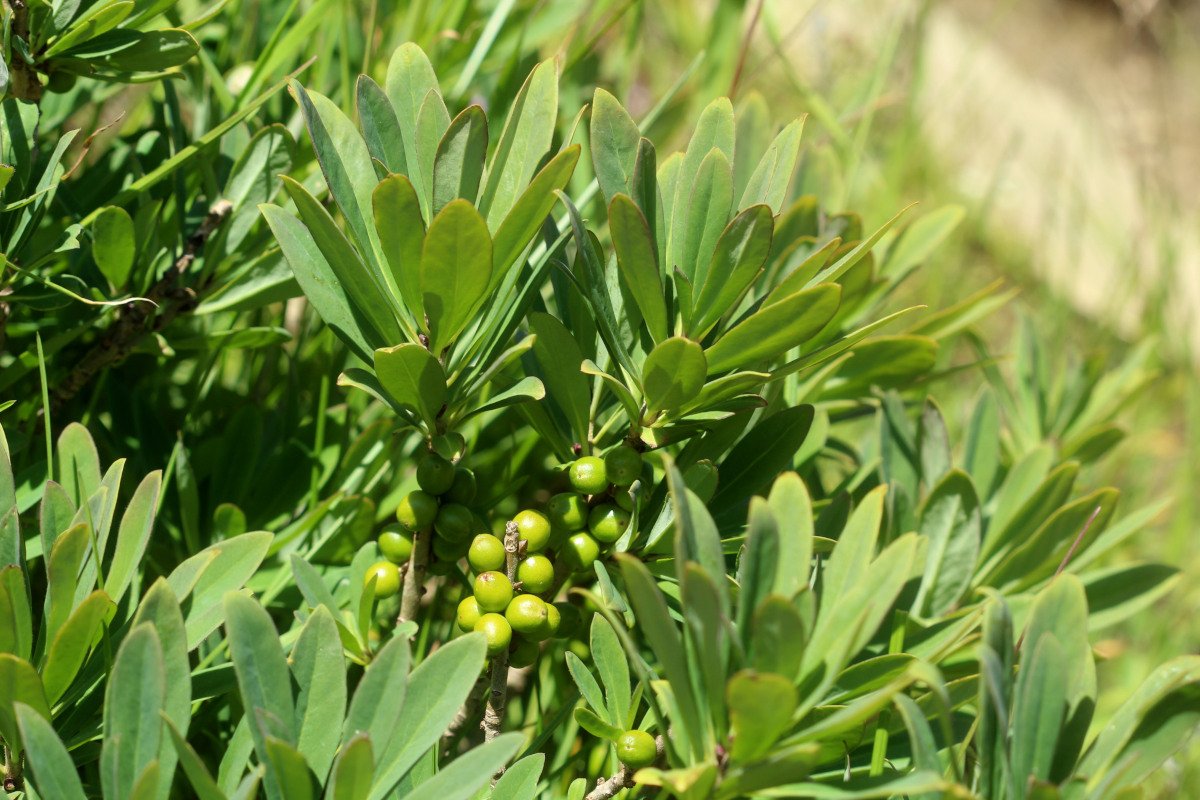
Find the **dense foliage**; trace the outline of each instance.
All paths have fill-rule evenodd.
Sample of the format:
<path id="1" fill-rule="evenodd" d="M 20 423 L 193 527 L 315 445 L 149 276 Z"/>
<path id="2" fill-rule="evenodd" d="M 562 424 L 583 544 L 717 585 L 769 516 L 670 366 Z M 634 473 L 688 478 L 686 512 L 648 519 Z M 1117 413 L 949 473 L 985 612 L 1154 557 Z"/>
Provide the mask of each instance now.
<path id="1" fill-rule="evenodd" d="M 1200 722 L 1200 658 L 1183 656 L 1160 666 L 1114 714 L 1099 720 L 1091 633 L 1129 619 L 1171 588 L 1174 568 L 1105 559 L 1152 519 L 1160 507 L 1118 509 L 1118 489 L 1089 485 L 1082 470 L 1122 440 L 1118 414 L 1151 378 L 1144 350 L 1114 368 L 1055 368 L 1030 327 L 1017 334 L 1014 378 L 1001 370 L 971 326 L 1011 299 L 992 286 L 949 308 L 899 307 L 897 289 L 956 227 L 959 209 L 902 210 L 877 229 L 793 185 L 804 164 L 803 119 L 777 121 L 763 96 L 719 97 L 741 71 L 734 4 L 721 4 L 711 22 L 712 53 L 635 115 L 623 103 L 621 16 L 633 31 L 652 12 L 628 3 L 421 3 L 361 20 L 333 2 L 273 4 L 8 0 L 0 120 L 0 343 L 0 734 L 9 796 L 136 798 L 870 797 L 1133 798 Z M 934 396 L 943 380 L 970 373 L 983 383 L 959 438 Z M 538 48 L 567 38 L 555 57 L 538 62 Z M 263 15 L 248 27 L 234 10 Z"/>

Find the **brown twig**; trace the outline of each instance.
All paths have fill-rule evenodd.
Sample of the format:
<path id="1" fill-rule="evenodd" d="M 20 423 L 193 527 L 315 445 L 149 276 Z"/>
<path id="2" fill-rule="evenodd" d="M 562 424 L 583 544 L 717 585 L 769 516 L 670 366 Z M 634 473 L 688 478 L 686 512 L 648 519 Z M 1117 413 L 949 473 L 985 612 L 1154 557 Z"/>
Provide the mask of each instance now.
<path id="1" fill-rule="evenodd" d="M 233 210 L 231 203 L 225 199 L 214 204 L 197 230 L 188 238 L 184 252 L 175 263 L 151 288 L 145 297 L 130 301 L 121 307 L 116 318 L 98 341 L 82 358 L 65 378 L 56 385 L 51 407 L 58 410 L 70 400 L 102 370 L 118 363 L 129 355 L 146 332 L 162 330 L 181 313 L 192 310 L 199 300 L 194 288 L 180 285 L 180 279 L 189 269 L 206 242 Z"/>
<path id="2" fill-rule="evenodd" d="M 506 704 L 509 664 L 508 652 L 504 651 L 493 657 L 490 669 L 490 693 L 481 726 L 484 732 L 485 742 L 493 740 L 500 734 Z M 506 554 L 506 573 L 510 581 L 515 583 L 520 548 L 519 531 L 515 522 L 509 521 L 506 525 L 504 543 Z M 496 776 L 502 774 L 502 769 Z"/>
<path id="3" fill-rule="evenodd" d="M 43 88 L 33 67 L 25 62 L 14 46 L 10 67 L 10 91 L 15 98 L 37 104 L 41 102 L 43 92 Z M 29 12 L 26 0 L 6 0 L 12 12 L 11 34 L 14 39 L 19 38 L 27 43 L 30 41 L 28 16 Z"/>
<path id="4" fill-rule="evenodd" d="M 404 576 L 400 610 L 397 621 L 397 625 L 406 621 L 415 620 L 422 600 L 430 547 L 430 539 L 432 534 L 430 530 L 420 530 L 413 533 L 413 546 Z"/>
<path id="5" fill-rule="evenodd" d="M 623 764 L 618 772 L 609 778 L 598 783 L 595 789 L 585 796 L 585 800 L 610 800 L 619 792 L 634 785 L 634 776 L 637 770 L 632 770 Z M 665 751 L 665 741 L 661 735 L 655 739 L 657 752 L 656 761 L 661 761 Z"/>

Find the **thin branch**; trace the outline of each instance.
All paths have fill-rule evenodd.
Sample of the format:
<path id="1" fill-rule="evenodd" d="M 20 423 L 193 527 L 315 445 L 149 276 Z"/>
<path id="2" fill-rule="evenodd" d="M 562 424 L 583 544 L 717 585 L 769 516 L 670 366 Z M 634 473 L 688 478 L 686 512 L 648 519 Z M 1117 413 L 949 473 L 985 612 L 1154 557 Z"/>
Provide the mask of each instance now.
<path id="1" fill-rule="evenodd" d="M 196 290 L 179 284 L 180 279 L 189 269 L 206 242 L 233 210 L 231 203 L 225 199 L 214 204 L 197 230 L 188 238 L 184 252 L 175 263 L 151 288 L 145 298 L 125 304 L 107 330 L 64 379 L 57 384 L 51 406 L 57 410 L 68 402 L 102 370 L 120 362 L 129 355 L 145 333 L 164 329 L 179 314 L 192 310 L 198 302 Z"/>
<path id="2" fill-rule="evenodd" d="M 404 576 L 400 610 L 397 621 L 397 625 L 406 621 L 415 620 L 422 600 L 430 547 L 431 530 L 420 530 L 413 533 L 413 546 Z"/>
<path id="3" fill-rule="evenodd" d="M 25 62 L 14 46 L 10 67 L 10 91 L 14 97 L 36 104 L 40 103 L 43 93 L 43 88 L 32 65 Z M 29 20 L 29 10 L 26 0 L 7 0 L 12 13 L 11 34 L 13 38 L 22 40 L 26 43 L 30 43 Z"/>
<path id="4" fill-rule="evenodd" d="M 623 764 L 619 771 L 609 778 L 600 782 L 593 791 L 586 795 L 585 800 L 609 800 L 622 790 L 634 786 L 634 776 L 637 770 L 632 770 Z M 661 761 L 665 752 L 665 741 L 661 735 L 655 739 L 657 749 L 656 762 Z"/>
<path id="5" fill-rule="evenodd" d="M 495 739 L 500 734 L 506 704 L 509 663 L 508 651 L 503 651 L 492 658 L 490 670 L 490 681 L 491 687 L 488 701 L 481 726 L 484 732 L 485 742 Z M 515 584 L 520 545 L 518 528 L 515 522 L 509 521 L 506 525 L 504 543 L 506 554 L 506 573 L 510 581 Z"/>
<path id="6" fill-rule="evenodd" d="M 763 10 L 764 0 L 758 0 L 753 12 L 751 19 L 742 41 L 738 58 L 729 92 L 730 99 L 734 99 L 745 68 L 746 61 L 755 30 L 757 26 Z"/>

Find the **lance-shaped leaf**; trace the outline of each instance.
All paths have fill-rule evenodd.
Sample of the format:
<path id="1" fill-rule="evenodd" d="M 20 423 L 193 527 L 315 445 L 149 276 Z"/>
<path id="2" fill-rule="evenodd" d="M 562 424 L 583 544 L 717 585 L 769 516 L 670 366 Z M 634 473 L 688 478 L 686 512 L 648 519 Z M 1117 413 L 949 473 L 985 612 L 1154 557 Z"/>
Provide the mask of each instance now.
<path id="1" fill-rule="evenodd" d="M 48 700 L 52 705 L 60 699 L 77 675 L 86 657 L 98 641 L 101 627 L 116 606 L 104 592 L 97 590 L 84 599 L 56 633 L 51 643 L 42 672 L 42 678 Z"/>
<path id="2" fill-rule="evenodd" d="M 620 274 L 631 296 L 641 312 L 652 338 L 656 343 L 665 340 L 670 330 L 656 248 L 647 221 L 640 210 L 628 195 L 618 193 L 609 204 L 609 226 Z"/>
<path id="3" fill-rule="evenodd" d="M 581 370 L 583 356 L 579 345 L 567 327 L 555 317 L 540 311 L 529 315 L 529 324 L 536 337 L 532 349 L 551 399 L 562 411 L 570 427 L 570 433 L 580 442 L 585 441 L 588 433 L 590 395 L 588 379 Z"/>
<path id="4" fill-rule="evenodd" d="M 680 269 L 688 278 L 694 287 L 702 287 L 707 279 L 708 268 L 718 239 L 728 223 L 732 204 L 732 169 L 727 154 L 714 147 L 701 163 L 698 172 L 686 182 L 691 189 L 686 218 L 682 220 L 682 244 L 671 265 Z"/>
<path id="5" fill-rule="evenodd" d="M 797 164 L 804 123 L 804 119 L 797 119 L 786 126 L 776 137 L 769 146 L 751 175 L 739 202 L 739 209 L 758 203 L 766 204 L 774 214 L 779 214 Z"/>
<path id="6" fill-rule="evenodd" d="M 124 641 L 118 651 L 106 691 L 104 709 L 104 736 L 100 758 L 100 775 L 105 797 L 131 797 L 135 784 L 149 764 L 157 759 L 163 734 L 162 712 L 164 707 L 166 681 L 160 640 L 152 625 L 143 624 L 136 627 Z"/>
<path id="7" fill-rule="evenodd" d="M 682 337 L 672 337 L 661 342 L 650 352 L 643 365 L 642 380 L 647 412 L 651 414 L 677 409 L 695 396 L 703 386 L 707 368 L 703 350 L 697 343 Z"/>
<path id="8" fill-rule="evenodd" d="M 419 284 L 426 329 L 430 336 L 430 350 L 436 354 L 449 346 L 470 320 L 473 312 L 484 298 L 491 274 L 492 242 L 485 222 L 472 205 L 464 200 L 459 199 L 451 202 L 435 216 L 426 235 L 421 255 Z"/>
<path id="9" fill-rule="evenodd" d="M 717 242 L 701 288 L 695 300 L 691 330 L 695 336 L 702 337 L 732 308 L 759 274 L 770 252 L 773 229 L 773 222 L 770 209 L 765 205 L 754 205 L 735 217 L 722 232 Z"/>
<path id="10" fill-rule="evenodd" d="M 970 477 L 956 469 L 949 473 L 932 491 L 922 507 L 918 530 L 928 541 L 925 569 L 913 608 L 920 616 L 939 617 L 953 610 L 971 584 L 979 552 L 982 528 L 982 517 L 977 496 Z"/>
<path id="11" fill-rule="evenodd" d="M 42 797 L 60 800 L 84 800 L 85 795 L 73 760 L 51 724 L 40 712 L 22 702 L 15 703 L 15 714 L 21 735 L 17 741 L 23 741 L 26 748 L 29 765 L 33 775 L 33 783 Z"/>
<path id="12" fill-rule="evenodd" d="M 15 704 L 24 704 L 44 719 L 49 720 L 51 716 L 50 708 L 45 695 L 41 681 L 33 666 L 26 661 L 10 654 L 0 654 L 0 685 L 6 688 L 0 695 L 0 734 L 14 757 L 18 757 L 22 749 L 22 742 L 17 725 Z"/>
<path id="13" fill-rule="evenodd" d="M 790 727 L 798 700 L 797 693 L 792 681 L 779 675 L 742 671 L 731 677 L 726 688 L 733 740 L 731 755 L 734 760 L 744 763 L 765 755 L 782 734 Z"/>
<path id="14" fill-rule="evenodd" d="M 403 137 L 396 111 L 382 88 L 367 75 L 360 75 L 357 84 L 356 103 L 364 139 L 371 158 L 379 162 L 392 174 L 408 175 Z"/>
<path id="15" fill-rule="evenodd" d="M 778 356 L 802 344 L 818 332 L 832 319 L 840 304 L 841 288 L 835 284 L 824 284 L 797 293 L 774 304 L 760 309 L 723 334 L 705 353 L 708 360 L 708 373 L 715 374 L 733 368 L 749 366 Z"/>
<path id="16" fill-rule="evenodd" d="M 116 206 L 109 206 L 102 210 L 92 222 L 92 254 L 98 268 L 114 287 L 121 288 L 126 284 L 136 256 L 136 246 L 133 220 L 125 210 Z"/>
<path id="17" fill-rule="evenodd" d="M 425 227 L 416 190 L 406 175 L 393 174 L 385 178 L 377 185 L 372 194 L 372 207 L 374 223 L 377 230 L 384 261 L 384 277 L 408 310 L 414 321 L 420 321 L 423 314 L 419 284 L 421 252 L 425 234 Z"/>
<path id="18" fill-rule="evenodd" d="M 418 344 L 409 343 L 376 350 L 374 354 L 374 365 L 376 374 L 383 389 L 400 405 L 411 409 L 424 420 L 430 432 L 436 430 L 436 420 L 446 401 L 447 390 L 445 373 L 440 363 L 426 348 Z"/>
<path id="19" fill-rule="evenodd" d="M 410 42 L 402 45 L 395 51 L 389 63 L 385 84 L 386 92 L 398 121 L 407 172 L 414 186 L 418 188 L 424 216 L 431 216 L 428 206 L 430 192 L 426 189 L 432 186 L 432 175 L 425 172 L 419 143 L 418 128 L 421 109 L 431 92 L 437 93 L 439 88 L 437 77 L 428 58 L 418 45 Z"/>
<path id="20" fill-rule="evenodd" d="M 630 195 L 640 136 L 637 124 L 614 96 L 601 88 L 596 88 L 591 107 L 590 138 L 593 169 L 605 201 L 610 204 L 618 194 Z"/>
<path id="21" fill-rule="evenodd" d="M 433 213 L 437 213 L 452 200 L 459 198 L 474 202 L 477 196 L 487 150 L 488 132 L 486 116 L 480 105 L 471 105 L 462 111 L 450 124 L 438 145 L 433 167 Z"/>
<path id="22" fill-rule="evenodd" d="M 667 269 L 681 268 L 691 279 L 691 272 L 684 266 L 683 255 L 687 229 L 696 222 L 692 208 L 693 188 L 699 183 L 696 179 L 700 172 L 701 165 L 714 149 L 724 155 L 727 166 L 734 153 L 735 127 L 732 106 L 728 98 L 716 98 L 702 112 L 684 155 L 680 158 L 670 158 L 663 162 L 659 177 L 664 203 L 664 215 L 668 228 Z M 732 170 L 730 166 L 729 191 L 732 192 Z M 722 219 L 718 232 L 724 227 L 726 220 Z M 715 169 L 715 159 L 709 165 Z"/>

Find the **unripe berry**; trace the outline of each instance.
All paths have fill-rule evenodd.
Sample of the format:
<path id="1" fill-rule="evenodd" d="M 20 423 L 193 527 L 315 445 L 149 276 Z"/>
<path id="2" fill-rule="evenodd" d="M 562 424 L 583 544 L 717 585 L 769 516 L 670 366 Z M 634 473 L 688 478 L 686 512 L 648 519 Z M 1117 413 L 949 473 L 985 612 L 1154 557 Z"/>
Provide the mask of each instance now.
<path id="1" fill-rule="evenodd" d="M 627 487 L 633 484 L 641 474 L 642 464 L 642 455 L 630 445 L 620 445 L 609 451 L 604 458 L 608 481 L 618 487 Z"/>
<path id="2" fill-rule="evenodd" d="M 412 536 L 401 525 L 391 525 L 381 532 L 378 538 L 378 544 L 381 554 L 388 560 L 397 564 L 405 563 L 409 560 L 413 547 Z"/>
<path id="3" fill-rule="evenodd" d="M 506 651 L 512 642 L 512 629 L 505 617 L 498 613 L 484 613 L 473 627 L 475 631 L 484 633 L 487 643 L 487 655 L 494 656 Z"/>
<path id="4" fill-rule="evenodd" d="M 654 738 L 648 733 L 638 730 L 630 730 L 622 734 L 616 741 L 616 750 L 619 760 L 630 769 L 640 769 L 649 766 L 654 763 L 657 757 L 657 750 Z"/>
<path id="5" fill-rule="evenodd" d="M 474 500 L 477 489 L 476 477 L 470 469 L 460 466 L 455 469 L 453 481 L 445 497 L 450 502 L 468 505 Z"/>
<path id="6" fill-rule="evenodd" d="M 480 609 L 486 612 L 503 613 L 513 598 L 513 586 L 506 575 L 497 571 L 487 571 L 477 576 L 473 585 L 474 596 L 478 602 Z"/>
<path id="7" fill-rule="evenodd" d="M 513 647 L 510 653 L 509 660 L 509 666 L 516 668 L 523 668 L 531 666 L 535 663 L 540 653 L 540 649 L 538 643 L 527 639 L 518 639 L 517 643 Z"/>
<path id="8" fill-rule="evenodd" d="M 535 595 L 529 594 L 520 594 L 510 602 L 505 612 L 505 616 L 513 630 L 530 639 L 539 640 L 546 638 L 547 620 L 548 615 L 546 603 Z"/>
<path id="9" fill-rule="evenodd" d="M 555 604 L 547 604 L 546 607 L 547 617 L 544 632 L 544 638 L 549 638 L 557 636 L 561 627 L 562 619 L 559 609 Z"/>
<path id="10" fill-rule="evenodd" d="M 442 505 L 434 521 L 434 529 L 440 537 L 456 542 L 465 542 L 469 540 L 475 527 L 475 521 L 473 512 L 465 506 L 454 503 Z"/>
<path id="11" fill-rule="evenodd" d="M 455 477 L 455 467 L 451 462 L 436 453 L 427 453 L 418 464 L 416 476 L 418 484 L 422 490 L 434 496 L 445 494 L 451 487 Z"/>
<path id="12" fill-rule="evenodd" d="M 394 596 L 399 591 L 400 583 L 400 574 L 397 566 L 389 561 L 380 561 L 371 566 L 364 578 L 364 585 L 368 583 L 373 576 L 375 580 L 374 595 L 376 599 L 384 599 Z"/>
<path id="13" fill-rule="evenodd" d="M 517 578 L 522 584 L 525 591 L 535 594 L 541 594 L 551 589 L 554 583 L 554 566 L 546 556 L 539 554 L 534 554 L 521 561 L 517 570 Z"/>
<path id="14" fill-rule="evenodd" d="M 481 617 L 482 613 L 474 596 L 470 595 L 460 601 L 457 608 L 456 621 L 459 628 L 464 632 L 469 632 L 474 630 L 476 625 Z"/>
<path id="15" fill-rule="evenodd" d="M 399 523 L 410 531 L 426 530 L 432 526 L 437 515 L 439 509 L 437 500 L 432 495 L 420 490 L 416 490 L 406 495 L 400 502 L 396 511 L 396 516 Z"/>
<path id="16" fill-rule="evenodd" d="M 551 526 L 546 517 L 537 511 L 527 509 L 518 513 L 513 519 L 518 529 L 520 540 L 526 541 L 526 553 L 535 553 L 545 549 L 549 542 L 551 535 Z"/>
<path id="17" fill-rule="evenodd" d="M 608 490 L 608 481 L 605 464 L 602 459 L 592 456 L 584 456 L 573 462 L 569 470 L 569 479 L 574 489 L 578 492 L 588 495 L 598 494 Z"/>
<path id="18" fill-rule="evenodd" d="M 585 497 L 577 492 L 566 492 L 552 496 L 546 506 L 546 514 L 553 527 L 568 532 L 578 531 L 586 527 L 588 509 Z"/>
<path id="19" fill-rule="evenodd" d="M 503 568 L 506 562 L 506 554 L 503 542 L 491 534 L 484 533 L 478 535 L 473 539 L 469 549 L 467 558 L 472 570 L 478 574 L 489 571 L 499 570 Z"/>
<path id="20" fill-rule="evenodd" d="M 599 543 L 612 543 L 618 541 L 627 528 L 631 518 L 629 513 L 621 509 L 614 504 L 606 503 L 594 507 L 589 514 L 588 529 L 591 534 Z"/>
<path id="21" fill-rule="evenodd" d="M 560 556 L 568 567 L 577 572 L 589 571 L 599 555 L 599 547 L 596 541 L 587 533 L 577 533 L 568 538 L 560 552 Z"/>

